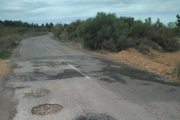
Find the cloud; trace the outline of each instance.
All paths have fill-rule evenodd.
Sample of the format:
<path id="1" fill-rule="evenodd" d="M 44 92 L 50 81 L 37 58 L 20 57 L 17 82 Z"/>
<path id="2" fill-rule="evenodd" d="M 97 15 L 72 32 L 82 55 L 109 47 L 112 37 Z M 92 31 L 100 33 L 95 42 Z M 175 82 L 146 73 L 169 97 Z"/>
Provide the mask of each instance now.
<path id="1" fill-rule="evenodd" d="M 52 22 L 55 23 L 60 22 L 64 23 L 68 23 L 73 21 L 77 19 L 85 19 L 89 17 L 94 17 L 98 11 L 99 12 L 116 13 L 117 16 L 130 16 L 135 18 L 136 19 L 141 19 L 143 20 L 148 17 L 152 17 L 152 20 L 155 22 L 160 17 L 161 21 L 166 23 L 168 22 L 175 21 L 176 19 L 176 15 L 180 10 L 180 6 L 179 8 L 180 1 L 178 0 L 123 0 L 84 0 L 86 1 L 78 0 L 12 0 L 0 0 L 1 4 L 0 5 L 0 19 L 3 20 L 7 19 L 16 20 L 20 20 L 29 22 L 40 23 Z"/>

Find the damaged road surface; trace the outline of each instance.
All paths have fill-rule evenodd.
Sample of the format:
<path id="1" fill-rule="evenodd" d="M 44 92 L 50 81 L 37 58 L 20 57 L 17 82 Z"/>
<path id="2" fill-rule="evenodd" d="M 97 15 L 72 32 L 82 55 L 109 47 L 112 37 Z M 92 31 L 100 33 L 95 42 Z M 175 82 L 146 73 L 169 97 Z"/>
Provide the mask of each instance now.
<path id="1" fill-rule="evenodd" d="M 8 79 L 6 86 L 14 89 L 14 95 L 13 100 L 18 100 L 16 107 L 17 112 L 12 120 L 180 120 L 180 84 L 164 78 L 156 74 L 138 69 L 126 64 L 109 60 L 70 48 L 57 41 L 51 39 L 50 34 L 42 36 L 28 38 L 23 40 L 19 50 L 20 57 L 14 58 L 14 62 L 18 66 L 13 70 L 13 74 L 6 79 Z"/>

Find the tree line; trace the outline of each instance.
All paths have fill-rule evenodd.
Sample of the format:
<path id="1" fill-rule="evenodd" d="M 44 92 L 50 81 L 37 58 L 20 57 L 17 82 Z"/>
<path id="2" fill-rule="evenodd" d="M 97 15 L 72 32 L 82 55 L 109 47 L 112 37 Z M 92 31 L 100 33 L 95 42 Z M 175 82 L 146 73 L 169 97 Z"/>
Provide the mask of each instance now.
<path id="1" fill-rule="evenodd" d="M 31 23 L 23 22 L 20 20 L 19 21 L 5 20 L 4 21 L 0 20 L 0 24 L 1 24 L 6 27 L 32 27 L 30 28 L 35 27 L 45 27 L 49 29 L 51 29 L 54 25 L 52 22 L 44 24 L 43 23 L 40 25 L 39 25 L 35 23 Z"/>
<path id="2" fill-rule="evenodd" d="M 129 47 L 133 47 L 139 50 L 140 52 L 145 53 L 149 51 L 149 48 L 164 52 L 165 51 L 173 52 L 179 50 L 180 46 L 177 37 L 180 37 L 180 17 L 179 15 L 175 16 L 178 20 L 175 22 L 170 22 L 166 25 L 162 23 L 159 18 L 154 24 L 152 21 L 150 17 L 144 20 L 145 21 L 140 20 L 136 20 L 132 17 L 117 17 L 115 13 L 112 13 L 98 12 L 96 16 L 95 17 L 91 17 L 85 20 L 77 20 L 69 24 L 63 24 L 59 23 L 57 24 L 51 29 L 55 37 L 57 37 L 61 40 L 69 40 L 83 44 L 84 47 L 93 50 L 99 49 L 100 50 L 104 49 L 113 52 L 118 52 L 122 50 L 128 49 Z"/>

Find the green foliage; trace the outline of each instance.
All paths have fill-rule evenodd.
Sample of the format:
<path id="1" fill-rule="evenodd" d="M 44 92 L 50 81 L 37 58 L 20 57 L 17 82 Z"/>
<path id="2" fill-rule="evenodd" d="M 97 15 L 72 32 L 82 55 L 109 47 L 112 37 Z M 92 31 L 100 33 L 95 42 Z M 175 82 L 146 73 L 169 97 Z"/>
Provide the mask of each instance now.
<path id="1" fill-rule="evenodd" d="M 3 50 L 1 51 L 0 52 L 0 59 L 7 59 L 9 56 L 10 58 L 11 52 L 10 50 Z"/>
<path id="2" fill-rule="evenodd" d="M 64 28 L 63 24 L 59 23 L 60 24 L 56 24 L 52 29 L 52 31 L 55 37 L 60 37 L 60 34 L 63 32 Z"/>
<path id="3" fill-rule="evenodd" d="M 164 25 L 161 21 L 160 23 L 160 19 L 158 18 L 155 24 L 156 28 L 160 28 L 165 26 Z"/>
<path id="4" fill-rule="evenodd" d="M 138 51 L 144 54 L 149 52 L 150 50 L 148 46 L 142 43 L 135 48 L 138 50 L 140 50 Z"/>
<path id="5" fill-rule="evenodd" d="M 149 47 L 147 46 L 150 46 L 150 41 L 142 39 L 134 39 L 130 38 L 132 39 L 128 38 L 124 38 L 126 39 L 118 39 L 117 43 L 116 46 L 117 44 L 117 49 L 118 51 L 125 50 L 132 47 L 138 49 L 141 53 L 145 53 L 149 52 Z"/>
<path id="6" fill-rule="evenodd" d="M 66 28 L 66 31 L 68 35 L 68 38 L 71 40 L 78 37 L 78 35 L 77 31 L 78 27 L 81 23 L 81 20 L 75 20 L 77 21 L 73 22 L 66 26 L 65 24 Z"/>
<path id="7" fill-rule="evenodd" d="M 132 25 L 132 26 L 130 30 L 130 35 L 135 38 L 142 38 L 146 37 L 151 38 L 154 34 L 154 30 L 152 25 L 148 23 L 143 23 L 142 21 L 138 21 L 136 22 Z"/>
<path id="8" fill-rule="evenodd" d="M 128 25 L 127 29 L 130 29 L 134 23 L 134 18 L 132 17 L 121 17 L 117 18 L 117 21 L 120 21 L 118 20 L 122 21 Z"/>
<path id="9" fill-rule="evenodd" d="M 101 46 L 103 50 L 106 50 L 112 52 L 116 52 L 117 51 L 116 46 L 113 40 L 112 39 L 110 40 L 103 41 L 102 46 Z"/>
<path id="10" fill-rule="evenodd" d="M 177 40 L 172 38 L 180 37 L 180 29 L 177 27 L 175 27 L 175 23 L 171 22 L 169 23 L 167 28 L 162 22 L 161 23 L 159 18 L 158 17 L 157 21 L 153 24 L 150 17 L 146 19 L 145 18 L 145 22 L 140 21 L 142 20 L 137 20 L 135 21 L 133 17 L 116 17 L 116 14 L 112 13 L 114 14 L 109 13 L 109 14 L 102 12 L 98 12 L 96 16 L 91 18 L 86 19 L 85 21 L 77 20 L 69 24 L 59 24 L 55 25 L 52 29 L 53 35 L 61 39 L 68 39 L 73 41 L 76 42 L 82 43 L 85 48 L 88 48 L 92 50 L 99 49 L 104 49 L 113 52 L 118 52 L 122 50 L 128 49 L 129 47 L 133 47 L 137 49 L 142 53 L 150 52 L 149 51 L 149 47 L 159 51 L 166 51 L 173 52 L 179 50 L 179 44 Z M 180 18 L 177 14 L 178 21 Z M 176 24 L 178 23 L 177 21 Z"/>
<path id="11" fill-rule="evenodd" d="M 179 29 L 180 27 L 180 17 L 178 13 L 176 16 L 177 20 L 176 24 Z"/>
<path id="12" fill-rule="evenodd" d="M 169 39 L 171 38 L 167 39 L 169 38 L 157 37 L 153 37 L 152 40 L 153 41 L 157 43 L 161 46 L 167 51 L 172 52 L 178 51 L 180 48 L 179 41 L 176 39 Z"/>
<path id="13" fill-rule="evenodd" d="M 118 39 L 118 29 L 116 25 L 116 15 L 114 14 L 108 14 L 101 12 L 100 12 L 94 17 L 96 18 L 91 18 L 87 19 L 84 23 L 82 23 L 78 30 L 79 34 L 83 39 L 83 42 L 84 46 L 89 48 L 93 50 L 96 49 L 100 49 L 102 48 L 102 44 L 104 41 L 112 39 L 114 42 L 115 44 L 117 37 Z"/>
<path id="14" fill-rule="evenodd" d="M 117 29 L 118 27 L 119 38 L 123 37 L 127 37 L 128 36 L 130 31 L 129 32 L 129 28 L 128 30 L 129 26 L 128 23 L 123 22 L 125 21 L 119 20 L 121 21 L 117 21 L 116 23 Z"/>
<path id="15" fill-rule="evenodd" d="M 164 42 L 165 46 L 165 49 L 170 52 L 174 52 L 179 50 L 180 49 L 180 45 L 178 40 L 176 39 L 166 39 L 165 44 Z"/>

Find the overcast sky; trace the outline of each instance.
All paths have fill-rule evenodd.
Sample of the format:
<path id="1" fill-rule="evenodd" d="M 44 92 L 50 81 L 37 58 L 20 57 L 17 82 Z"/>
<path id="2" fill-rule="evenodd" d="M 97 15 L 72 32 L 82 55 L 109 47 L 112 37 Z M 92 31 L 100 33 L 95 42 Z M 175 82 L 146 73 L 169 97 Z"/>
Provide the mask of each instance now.
<path id="1" fill-rule="evenodd" d="M 83 20 L 89 17 L 94 17 L 98 11 L 99 12 L 116 13 L 117 16 L 129 16 L 133 17 L 137 20 L 138 19 L 140 19 L 144 21 L 145 18 L 151 17 L 153 22 L 155 22 L 160 17 L 160 21 L 166 24 L 169 22 L 174 22 L 177 20 L 176 17 L 177 14 L 180 14 L 180 0 L 0 0 L 0 20 L 22 20 L 23 22 L 36 23 L 40 24 L 48 22 L 59 23 L 69 23 L 78 19 L 82 19 Z"/>

